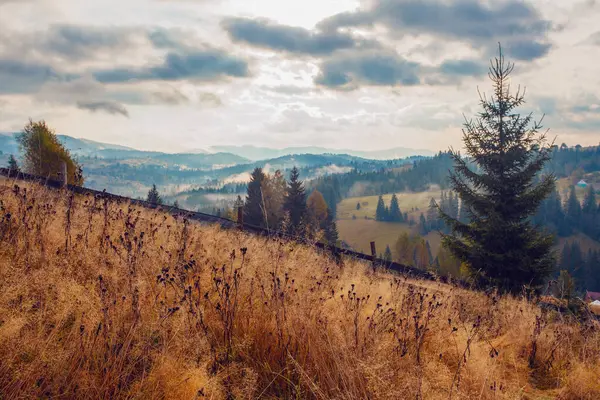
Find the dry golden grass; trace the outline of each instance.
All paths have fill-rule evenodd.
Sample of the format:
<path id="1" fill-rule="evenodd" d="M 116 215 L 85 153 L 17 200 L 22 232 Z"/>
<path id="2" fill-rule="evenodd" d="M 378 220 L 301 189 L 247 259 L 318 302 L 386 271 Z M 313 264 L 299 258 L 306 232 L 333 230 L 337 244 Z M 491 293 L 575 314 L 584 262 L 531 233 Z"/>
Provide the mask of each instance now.
<path id="1" fill-rule="evenodd" d="M 2 181 L 0 187 L 0 399 L 58 398 L 126 399 L 405 399 L 507 399 L 530 398 L 600 399 L 600 336 L 596 322 L 574 323 L 559 315 L 545 314 L 526 300 L 468 291 L 434 282 L 413 281 L 382 272 L 373 274 L 367 264 L 346 260 L 340 265 L 312 248 L 203 225 L 153 211 L 88 196 L 79 197 L 33 185 Z"/>

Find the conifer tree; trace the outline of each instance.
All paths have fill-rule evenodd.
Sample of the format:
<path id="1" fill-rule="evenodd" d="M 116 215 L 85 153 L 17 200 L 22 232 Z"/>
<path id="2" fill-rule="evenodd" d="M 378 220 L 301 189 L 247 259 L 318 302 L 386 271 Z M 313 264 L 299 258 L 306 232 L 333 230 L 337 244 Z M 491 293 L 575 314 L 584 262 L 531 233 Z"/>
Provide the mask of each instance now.
<path id="1" fill-rule="evenodd" d="M 250 182 L 248 183 L 247 194 L 244 206 L 244 223 L 250 225 L 258 227 L 266 227 L 266 216 L 264 203 L 263 190 L 265 183 L 266 177 L 262 169 L 263 168 L 256 167 L 251 174 Z"/>
<path id="2" fill-rule="evenodd" d="M 12 174 L 20 172 L 20 169 L 18 165 L 17 161 L 13 155 L 12 154 L 9 156 L 8 165 L 8 169 L 10 172 Z"/>
<path id="3" fill-rule="evenodd" d="M 393 222 L 402 222 L 403 218 L 399 205 L 398 199 L 395 193 L 392 196 L 390 205 L 389 210 L 388 219 Z"/>
<path id="4" fill-rule="evenodd" d="M 149 191 L 147 195 L 146 201 L 153 204 L 157 204 L 159 205 L 163 203 L 163 201 L 159 193 L 155 184 L 154 183 L 152 187 Z"/>
<path id="5" fill-rule="evenodd" d="M 581 205 L 577 197 L 575 187 L 571 185 L 569 195 L 566 206 L 566 215 L 570 225 L 578 230 L 581 226 L 582 210 Z"/>
<path id="6" fill-rule="evenodd" d="M 592 185 L 589 185 L 588 190 L 585 195 L 583 204 L 582 209 L 583 212 L 589 214 L 595 214 L 597 209 L 597 204 L 594 189 Z"/>
<path id="7" fill-rule="evenodd" d="M 596 201 L 595 192 L 591 184 L 585 196 L 582 208 L 582 221 L 581 225 L 583 232 L 593 238 L 598 239 L 600 238 L 600 215 L 597 211 L 597 205 Z"/>
<path id="8" fill-rule="evenodd" d="M 326 219 L 322 222 L 321 227 L 324 233 L 324 237 L 328 244 L 332 245 L 336 245 L 338 240 L 338 233 L 335 218 L 332 211 L 328 208 L 326 211 Z"/>
<path id="9" fill-rule="evenodd" d="M 440 226 L 439 221 L 440 223 L 436 205 L 435 199 L 432 197 L 429 204 L 427 214 L 427 222 L 428 228 L 430 231 L 434 230 L 438 230 Z"/>
<path id="10" fill-rule="evenodd" d="M 559 264 L 560 268 L 558 269 L 567 271 L 572 270 L 571 264 L 572 266 L 571 253 L 571 247 L 570 243 L 566 242 L 565 242 L 560 257 Z"/>
<path id="11" fill-rule="evenodd" d="M 571 234 L 571 228 L 567 223 L 565 213 L 563 209 L 560 195 L 555 188 L 552 192 L 547 200 L 548 204 L 547 211 L 549 215 L 548 216 L 549 221 L 555 226 L 557 234 L 560 236 L 567 236 Z"/>
<path id="12" fill-rule="evenodd" d="M 458 193 L 453 193 L 452 190 L 449 194 L 448 201 L 449 214 L 452 218 L 457 219 L 458 219 L 459 206 L 459 200 Z"/>
<path id="13" fill-rule="evenodd" d="M 539 132 L 542 122 L 533 122 L 531 114 L 523 117 L 516 112 L 516 108 L 524 103 L 523 92 L 510 93 L 509 76 L 515 65 L 505 62 L 500 48 L 499 55 L 491 65 L 489 76 L 493 83 L 494 93 L 491 99 L 482 96 L 480 103 L 483 109 L 479 114 L 476 122 L 466 120 L 463 131 L 464 145 L 478 171 L 471 168 L 458 152 L 452 152 L 455 167 L 449 178 L 452 189 L 459 194 L 462 202 L 468 206 L 472 213 L 470 223 L 464 223 L 440 210 L 440 215 L 453 231 L 450 235 L 442 234 L 443 243 L 468 269 L 473 278 L 480 284 L 498 287 L 503 291 L 520 292 L 524 285 L 540 287 L 554 268 L 553 237 L 538 230 L 529 218 L 555 187 L 555 178 L 550 175 L 542 176 L 538 184 L 532 183 L 549 159 L 551 153 L 544 134 Z"/>
<path id="14" fill-rule="evenodd" d="M 379 221 L 385 221 L 387 218 L 387 213 L 385 204 L 383 199 L 381 195 L 380 195 L 378 199 L 378 201 L 376 211 L 376 220 Z"/>
<path id="15" fill-rule="evenodd" d="M 286 232 L 294 235 L 302 233 L 305 229 L 304 225 L 306 221 L 306 216 L 307 212 L 306 205 L 306 195 L 304 186 L 302 181 L 299 180 L 299 171 L 295 166 L 290 173 L 290 178 L 288 182 L 286 197 L 284 204 L 284 211 L 287 217 Z"/>

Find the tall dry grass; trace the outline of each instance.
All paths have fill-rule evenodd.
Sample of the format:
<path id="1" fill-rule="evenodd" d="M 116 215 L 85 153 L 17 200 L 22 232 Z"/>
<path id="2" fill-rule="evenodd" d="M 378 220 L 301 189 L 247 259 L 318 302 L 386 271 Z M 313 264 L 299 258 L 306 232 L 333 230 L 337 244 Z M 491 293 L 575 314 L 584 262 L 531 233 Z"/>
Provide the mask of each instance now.
<path id="1" fill-rule="evenodd" d="M 530 398 L 600 399 L 600 333 L 596 322 L 580 323 L 543 312 L 525 300 L 468 291 L 438 283 L 415 281 L 383 272 L 372 273 L 368 265 L 347 259 L 341 265 L 310 247 L 223 230 L 162 213 L 89 196 L 77 196 L 4 179 L 0 185 L 0 399 L 56 398 L 215 399 L 507 399 Z"/>

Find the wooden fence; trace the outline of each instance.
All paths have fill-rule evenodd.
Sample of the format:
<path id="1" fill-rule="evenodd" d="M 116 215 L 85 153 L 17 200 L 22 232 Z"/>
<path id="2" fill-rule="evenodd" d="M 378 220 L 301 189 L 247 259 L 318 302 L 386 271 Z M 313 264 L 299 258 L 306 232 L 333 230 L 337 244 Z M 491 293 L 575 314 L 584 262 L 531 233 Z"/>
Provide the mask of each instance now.
<path id="1" fill-rule="evenodd" d="M 66 185 L 62 182 L 43 178 L 21 172 L 17 173 L 6 168 L 0 168 L 0 175 L 17 180 L 35 182 L 47 187 L 59 189 L 63 188 L 78 194 L 98 196 L 104 198 L 109 198 L 118 202 L 128 202 L 135 205 L 151 209 L 157 209 L 168 213 L 204 223 L 217 224 L 226 229 L 241 229 L 247 232 L 258 235 L 278 238 L 314 246 L 324 252 L 330 253 L 335 258 L 339 260 L 342 256 L 371 262 L 374 268 L 384 268 L 408 276 L 429 280 L 437 280 L 448 282 L 446 277 L 436 275 L 418 268 L 384 260 L 377 257 L 375 243 L 371 241 L 371 255 L 358 252 L 323 243 L 309 241 L 304 238 L 289 235 L 279 231 L 275 231 L 252 225 L 243 222 L 243 214 L 240 210 L 238 214 L 239 223 L 228 219 L 208 214 L 186 210 L 171 206 L 154 204 L 143 200 L 134 199 L 88 188 L 71 185 Z M 464 286 L 461 281 L 453 281 L 454 283 Z"/>

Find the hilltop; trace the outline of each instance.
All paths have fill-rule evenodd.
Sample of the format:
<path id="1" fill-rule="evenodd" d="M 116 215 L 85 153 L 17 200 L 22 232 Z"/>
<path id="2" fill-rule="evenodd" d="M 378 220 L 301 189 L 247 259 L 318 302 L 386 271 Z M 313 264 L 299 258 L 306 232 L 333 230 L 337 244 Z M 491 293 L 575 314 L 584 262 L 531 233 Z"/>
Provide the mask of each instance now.
<path id="1" fill-rule="evenodd" d="M 420 281 L 382 271 L 373 272 L 369 265 L 345 258 L 341 264 L 311 247 L 200 224 L 160 211 L 114 202 L 107 198 L 76 195 L 4 179 L 0 183 L 1 214 L 0 255 L 0 398 L 214 398 L 398 399 L 405 398 L 445 399 L 450 398 L 539 398 L 592 399 L 600 397 L 600 334 L 597 322 L 578 322 L 567 315 L 543 310 L 524 299 L 474 292 L 436 282 Z"/>

